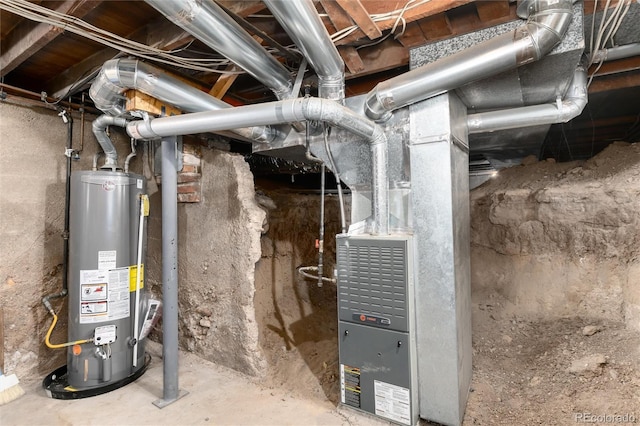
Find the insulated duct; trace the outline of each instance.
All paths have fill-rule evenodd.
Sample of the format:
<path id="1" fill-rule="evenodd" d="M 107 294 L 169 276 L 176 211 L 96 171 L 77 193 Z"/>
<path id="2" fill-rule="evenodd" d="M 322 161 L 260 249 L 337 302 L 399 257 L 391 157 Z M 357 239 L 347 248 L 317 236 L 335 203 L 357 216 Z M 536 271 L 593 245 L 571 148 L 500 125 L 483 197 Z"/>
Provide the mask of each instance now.
<path id="1" fill-rule="evenodd" d="M 302 52 L 318 75 L 319 97 L 342 102 L 344 98 L 344 63 L 337 49 L 333 43 L 311 0 L 303 0 L 286 2 L 281 0 L 262 0 L 298 47 Z"/>
<path id="2" fill-rule="evenodd" d="M 272 90 L 280 100 L 290 98 L 293 85 L 289 72 L 237 23 L 230 17 L 213 1 L 189 0 L 144 0 L 150 5 L 161 13 L 169 20 L 235 63 Z"/>
<path id="3" fill-rule="evenodd" d="M 107 133 L 107 130 L 109 126 L 113 125 L 121 127 L 125 127 L 127 123 L 126 119 L 122 117 L 116 117 L 104 114 L 98 117 L 92 124 L 92 129 L 95 136 L 105 155 L 105 162 L 103 168 L 109 168 L 113 170 L 117 169 L 117 162 L 118 156 L 115 148 Z"/>
<path id="4" fill-rule="evenodd" d="M 372 168 L 373 234 L 388 235 L 388 189 L 387 138 L 381 126 L 366 118 L 335 102 L 319 98 L 298 98 L 294 99 L 244 106 L 214 111 L 202 112 L 185 115 L 158 118 L 150 120 L 138 120 L 128 123 L 127 130 L 130 136 L 136 139 L 145 139 L 205 132 L 215 132 L 250 125 L 266 125 L 302 121 L 322 121 L 351 132 L 366 139 L 371 144 Z"/>
<path id="5" fill-rule="evenodd" d="M 195 112 L 217 110 L 231 107 L 232 106 L 198 89 L 170 76 L 161 70 L 136 59 L 126 59 L 122 58 L 106 61 L 96 79 L 92 85 L 89 93 L 97 108 L 109 115 L 118 116 L 126 114 L 124 92 L 129 89 L 134 89 L 174 106 L 186 112 Z M 269 143 L 275 138 L 276 134 L 275 130 L 267 127 L 250 127 L 239 129 L 233 129 L 232 132 L 245 139 L 262 143 Z"/>
<path id="6" fill-rule="evenodd" d="M 540 59 L 562 40 L 569 26 L 572 16 L 572 0 L 526 0 L 525 4 L 530 14 L 526 23 L 513 31 L 501 35 L 437 61 L 423 66 L 378 84 L 367 96 L 365 103 L 365 114 L 376 121 L 386 121 L 394 110 L 431 97 L 461 86 Z"/>
<path id="7" fill-rule="evenodd" d="M 567 122 L 581 114 L 587 103 L 587 72 L 581 64 L 575 72 L 564 99 L 552 104 L 537 105 L 472 114 L 468 116 L 467 125 L 469 134 L 481 133 L 532 126 Z"/>

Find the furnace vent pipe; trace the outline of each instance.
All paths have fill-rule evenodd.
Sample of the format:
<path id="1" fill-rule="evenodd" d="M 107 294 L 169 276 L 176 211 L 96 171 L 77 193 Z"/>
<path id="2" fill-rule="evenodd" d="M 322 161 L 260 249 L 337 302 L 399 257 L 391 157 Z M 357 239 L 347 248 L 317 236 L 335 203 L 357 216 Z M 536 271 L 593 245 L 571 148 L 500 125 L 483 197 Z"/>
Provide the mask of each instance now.
<path id="1" fill-rule="evenodd" d="M 220 131 L 250 125 L 267 125 L 301 121 L 320 121 L 344 129 L 364 138 L 371 144 L 372 166 L 373 234 L 388 234 L 388 215 L 389 211 L 388 192 L 387 138 L 381 126 L 337 103 L 326 99 L 309 97 L 243 106 L 215 111 L 202 112 L 185 115 L 158 118 L 147 121 L 139 120 L 130 122 L 127 128 L 129 135 L 136 139 L 148 139 L 168 136 Z"/>
<path id="2" fill-rule="evenodd" d="M 529 8 L 531 14 L 526 23 L 516 29 L 434 62 L 427 64 L 401 75 L 378 84 L 367 96 L 365 103 L 365 114 L 376 121 L 386 121 L 394 110 L 451 90 L 471 82 L 483 79 L 540 59 L 562 40 L 570 24 L 572 16 L 572 0 L 533 0 Z"/>
<path id="3" fill-rule="evenodd" d="M 199 0 L 144 0 L 150 5 L 161 13 L 169 20 L 235 63 L 272 90 L 280 100 L 291 97 L 291 92 L 293 85 L 292 79 L 287 69 L 272 56 L 236 22 L 228 15 L 212 0 L 205 1 Z"/>
<path id="4" fill-rule="evenodd" d="M 469 134 L 481 133 L 532 126 L 567 122 L 581 114 L 587 103 L 587 74 L 583 66 L 579 66 L 575 72 L 564 99 L 552 104 L 546 104 L 480 113 L 469 115 L 467 121 Z"/>
<path id="5" fill-rule="evenodd" d="M 317 74 L 319 87 L 319 97 L 336 101 L 342 103 L 345 97 L 344 80 L 344 63 L 337 49 L 333 43 L 311 0 L 284 1 L 280 0 L 262 0 L 307 59 Z"/>
<path id="6" fill-rule="evenodd" d="M 230 105 L 214 97 L 171 76 L 159 69 L 136 59 L 128 59 L 123 58 L 106 61 L 90 89 L 90 95 L 96 107 L 107 114 L 114 116 L 120 116 L 126 114 L 124 91 L 135 89 L 152 97 L 174 106 L 185 112 L 196 112 L 232 108 Z M 270 143 L 276 136 L 276 130 L 266 127 L 250 127 L 239 129 L 232 129 L 233 133 L 251 141 L 262 143 Z"/>
<path id="7" fill-rule="evenodd" d="M 113 170 L 117 169 L 117 161 L 118 157 L 117 152 L 107 132 L 109 126 L 113 125 L 121 127 L 125 127 L 128 121 L 122 117 L 116 117 L 104 114 L 98 117 L 92 124 L 92 130 L 99 144 L 103 149 L 105 157 L 105 162 L 102 168 L 110 168 Z"/>
<path id="8" fill-rule="evenodd" d="M 630 44 L 624 45 L 599 50 L 594 53 L 592 61 L 594 63 L 605 61 L 611 61 L 640 55 L 640 43 L 634 43 Z"/>

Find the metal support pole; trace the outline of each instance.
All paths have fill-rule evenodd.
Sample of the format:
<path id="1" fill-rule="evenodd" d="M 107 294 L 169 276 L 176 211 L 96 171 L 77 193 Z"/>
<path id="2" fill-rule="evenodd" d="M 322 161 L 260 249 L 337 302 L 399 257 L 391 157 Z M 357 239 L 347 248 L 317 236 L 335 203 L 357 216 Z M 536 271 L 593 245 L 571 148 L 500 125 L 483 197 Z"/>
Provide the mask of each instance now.
<path id="1" fill-rule="evenodd" d="M 163 138 L 161 143 L 162 165 L 162 270 L 163 292 L 163 398 L 152 403 L 162 409 L 188 393 L 179 390 L 178 379 L 178 267 L 177 262 L 178 246 L 177 193 L 177 136 Z"/>

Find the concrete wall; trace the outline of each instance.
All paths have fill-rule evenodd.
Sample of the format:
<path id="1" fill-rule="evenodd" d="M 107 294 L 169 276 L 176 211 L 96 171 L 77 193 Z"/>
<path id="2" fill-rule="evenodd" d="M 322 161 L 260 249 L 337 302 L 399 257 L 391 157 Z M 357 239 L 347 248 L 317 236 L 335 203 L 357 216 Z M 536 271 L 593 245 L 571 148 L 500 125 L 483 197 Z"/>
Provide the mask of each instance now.
<path id="1" fill-rule="evenodd" d="M 67 127 L 55 111 L 19 106 L 3 102 L 0 107 L 0 302 L 4 309 L 5 345 L 5 369 L 21 378 L 45 374 L 66 363 L 65 350 L 50 350 L 44 344 L 44 337 L 52 319 L 41 304 L 42 296 L 61 291 L 66 160 L 64 153 L 67 140 Z M 91 132 L 91 120 L 96 117 L 87 116 L 84 135 L 84 147 L 80 161 L 73 162 L 73 170 L 87 170 L 91 168 L 92 157 L 99 147 Z M 57 299 L 53 304 L 61 319 L 51 339 L 55 343 L 66 341 L 67 303 Z M 113 135 L 120 153 L 128 152 L 129 138 L 114 131 Z M 74 147 L 79 148 L 81 127 L 79 114 L 74 113 Z M 140 161 L 133 161 L 132 171 L 140 167 Z"/>

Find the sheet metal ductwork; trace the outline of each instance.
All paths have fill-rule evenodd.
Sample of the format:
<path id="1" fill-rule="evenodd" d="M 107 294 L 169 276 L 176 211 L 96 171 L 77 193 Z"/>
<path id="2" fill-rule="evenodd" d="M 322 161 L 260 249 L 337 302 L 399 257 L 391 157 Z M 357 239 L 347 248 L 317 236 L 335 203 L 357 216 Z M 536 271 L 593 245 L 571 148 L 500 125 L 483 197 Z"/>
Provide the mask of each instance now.
<path id="1" fill-rule="evenodd" d="M 145 139 L 205 132 L 214 132 L 244 126 L 250 123 L 257 125 L 280 124 L 307 120 L 324 122 L 348 131 L 367 140 L 371 146 L 372 163 L 373 221 L 373 234 L 388 234 L 389 205 L 388 200 L 388 178 L 387 139 L 383 129 L 372 121 L 333 101 L 317 98 L 298 98 L 296 99 L 272 102 L 238 107 L 229 109 L 153 119 L 132 121 L 127 126 L 127 131 L 134 139 Z"/>
<path id="2" fill-rule="evenodd" d="M 342 102 L 344 98 L 344 63 L 337 49 L 333 43 L 311 0 L 292 1 L 288 2 L 279 0 L 264 0 L 265 4 L 302 52 L 318 75 L 319 97 Z"/>
<path id="3" fill-rule="evenodd" d="M 571 21 L 572 13 L 572 0 L 527 0 L 525 6 L 529 14 L 527 22 L 512 32 L 504 34 L 447 57 L 378 84 L 367 96 L 365 104 L 365 114 L 376 121 L 385 121 L 389 119 L 392 111 L 456 88 L 468 83 L 492 76 L 504 71 L 541 59 L 557 44 L 561 41 Z"/>
<path id="4" fill-rule="evenodd" d="M 587 103 L 587 73 L 584 66 L 580 65 L 575 72 L 564 99 L 552 104 L 535 105 L 509 109 L 479 113 L 469 115 L 467 120 L 468 132 L 472 134 L 519 128 L 546 124 L 565 123 L 581 114 Z"/>
<path id="5" fill-rule="evenodd" d="M 289 72 L 237 23 L 230 17 L 213 1 L 187 0 L 144 0 L 150 5 L 161 13 L 169 20 L 232 61 L 273 91 L 279 100 L 290 98 L 293 83 Z"/>
<path id="6" fill-rule="evenodd" d="M 127 113 L 125 104 L 126 100 L 123 94 L 130 89 L 134 89 L 174 106 L 187 113 L 232 108 L 230 105 L 200 90 L 172 77 L 160 69 L 135 59 L 122 59 L 110 60 L 104 63 L 102 68 L 91 87 L 89 93 L 97 108 L 106 113 L 93 122 L 93 132 L 105 153 L 106 159 L 104 167 L 111 168 L 117 167 L 117 153 L 106 132 L 108 126 L 113 125 L 124 127 L 127 121 L 124 117 Z M 245 140 L 261 143 L 268 143 L 274 140 L 278 133 L 274 128 L 253 126 L 245 128 L 231 129 L 231 134 Z"/>

